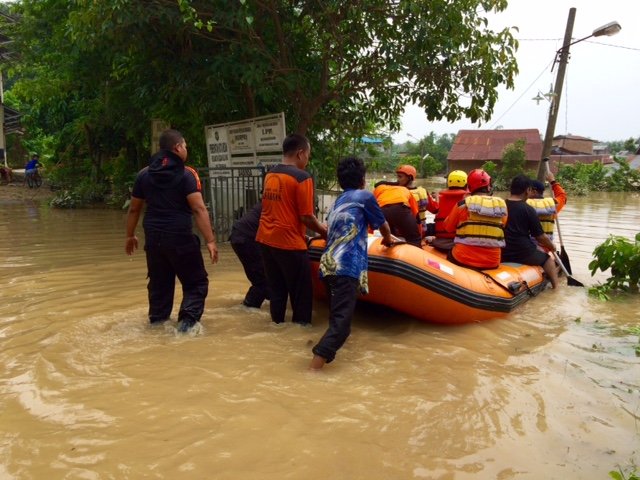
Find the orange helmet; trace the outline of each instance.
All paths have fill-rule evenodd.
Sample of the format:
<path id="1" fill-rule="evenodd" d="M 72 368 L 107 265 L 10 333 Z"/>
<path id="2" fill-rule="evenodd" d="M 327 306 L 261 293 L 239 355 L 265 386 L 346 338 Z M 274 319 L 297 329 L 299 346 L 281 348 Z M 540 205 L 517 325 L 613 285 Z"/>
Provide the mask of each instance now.
<path id="1" fill-rule="evenodd" d="M 416 168 L 410 165 L 401 165 L 396 169 L 396 173 L 403 173 L 413 178 L 414 179 L 417 177 L 417 173 Z"/>
<path id="2" fill-rule="evenodd" d="M 473 169 L 468 175 L 467 180 L 468 189 L 472 193 L 484 187 L 491 187 L 491 178 L 487 172 L 481 169 Z"/>

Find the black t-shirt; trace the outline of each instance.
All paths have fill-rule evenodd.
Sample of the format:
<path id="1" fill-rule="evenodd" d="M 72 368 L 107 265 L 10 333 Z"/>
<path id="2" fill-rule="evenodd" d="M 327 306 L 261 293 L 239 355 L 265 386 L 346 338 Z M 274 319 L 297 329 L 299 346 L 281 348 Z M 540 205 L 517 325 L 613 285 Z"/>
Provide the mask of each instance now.
<path id="1" fill-rule="evenodd" d="M 508 215 L 507 222 L 504 232 L 506 245 L 502 250 L 502 262 L 517 262 L 527 257 L 536 250 L 536 246 L 531 239 L 531 237 L 536 237 L 544 233 L 538 217 L 534 208 L 527 204 L 526 201 L 515 201 L 506 199 Z"/>
<path id="2" fill-rule="evenodd" d="M 151 158 L 150 166 L 142 170 L 138 174 L 133 187 L 132 196 L 146 201 L 147 207 L 143 222 L 145 233 L 158 232 L 181 234 L 192 234 L 192 211 L 187 200 L 188 195 L 201 190 L 199 178 L 194 170 L 188 167 L 185 168 L 181 159 L 171 152 L 163 151 Z"/>
<path id="3" fill-rule="evenodd" d="M 258 202 L 254 207 L 249 210 L 239 219 L 233 224 L 231 234 L 229 238 L 232 243 L 239 244 L 255 241 L 255 239 L 259 225 L 260 218 L 262 207 L 262 203 Z"/>

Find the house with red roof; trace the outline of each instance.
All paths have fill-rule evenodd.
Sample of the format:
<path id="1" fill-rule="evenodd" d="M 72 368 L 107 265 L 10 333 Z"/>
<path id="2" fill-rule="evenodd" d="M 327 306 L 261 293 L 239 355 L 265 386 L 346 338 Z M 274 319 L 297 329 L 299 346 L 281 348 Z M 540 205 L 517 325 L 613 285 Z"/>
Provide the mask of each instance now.
<path id="1" fill-rule="evenodd" d="M 490 161 L 500 165 L 504 149 L 518 140 L 525 140 L 525 170 L 536 170 L 541 159 L 543 146 L 540 134 L 537 129 L 497 129 L 495 130 L 459 130 L 447 158 L 447 171 L 460 170 L 467 172 L 476 168 L 481 168 L 485 162 Z"/>
<path id="2" fill-rule="evenodd" d="M 460 170 L 468 172 L 473 169 L 482 167 L 485 162 L 490 161 L 500 166 L 504 149 L 518 140 L 523 140 L 525 144 L 525 170 L 537 171 L 542 156 L 543 146 L 543 141 L 538 129 L 500 129 L 496 130 L 460 130 L 457 135 L 447 158 L 447 171 Z M 550 157 L 552 170 L 557 172 L 557 164 L 562 163 L 566 164 L 583 163 L 588 164 L 599 161 L 606 165 L 613 162 L 609 154 L 593 155 L 594 140 L 584 137 L 569 135 L 555 136 Z"/>

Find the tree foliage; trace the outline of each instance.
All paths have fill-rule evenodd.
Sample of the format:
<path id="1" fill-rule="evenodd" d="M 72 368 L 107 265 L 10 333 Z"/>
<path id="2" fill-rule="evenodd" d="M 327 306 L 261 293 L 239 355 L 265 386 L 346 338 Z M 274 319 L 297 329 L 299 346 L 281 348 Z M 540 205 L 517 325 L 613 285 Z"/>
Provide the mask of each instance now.
<path id="1" fill-rule="evenodd" d="M 433 131 L 415 143 L 411 142 L 407 142 L 407 152 L 413 155 L 419 155 L 423 160 L 416 165 L 416 167 L 421 176 L 425 177 L 444 172 L 446 168 L 447 157 L 455 138 L 455 134 L 448 134 L 438 135 Z"/>
<path id="2" fill-rule="evenodd" d="M 512 87 L 517 68 L 514 55 L 517 43 L 509 29 L 494 31 L 488 27 L 486 14 L 506 8 L 507 0 L 468 0 L 460 3 L 446 0 L 366 0 L 315 2 L 307 0 L 241 0 L 235 3 L 221 0 L 76 0 L 22 0 L 11 6 L 21 18 L 11 33 L 20 58 L 13 68 L 12 96 L 25 114 L 28 136 L 54 136 L 51 155 L 56 161 L 77 162 L 96 182 L 105 181 L 105 163 L 124 155 L 132 170 L 140 166 L 148 153 L 150 119 L 162 118 L 189 136 L 191 157 L 202 164 L 205 156 L 203 126 L 284 111 L 289 131 L 307 134 L 315 144 L 334 138 L 358 138 L 380 125 L 395 131 L 405 104 L 411 101 L 423 107 L 429 120 L 469 118 L 474 121 L 490 119 L 500 85 Z M 336 159 L 314 154 L 313 163 L 333 163 Z M 326 148 L 327 155 L 341 149 Z"/>
<path id="3" fill-rule="evenodd" d="M 525 172 L 526 158 L 525 146 L 526 142 L 522 139 L 520 139 L 511 144 L 507 145 L 503 151 L 500 166 L 491 161 L 485 162 L 482 167 L 490 175 L 492 179 L 493 188 L 497 190 L 506 190 L 514 177 L 520 174 L 528 174 Z M 532 172 L 529 172 L 529 176 L 533 177 Z"/>
<path id="4" fill-rule="evenodd" d="M 607 168 L 600 162 L 596 162 L 589 164 L 577 163 L 569 165 L 560 163 L 557 176 L 557 180 L 561 183 L 566 190 L 577 195 L 585 195 L 591 191 L 640 191 L 640 171 L 632 169 L 626 159 L 618 157 L 613 157 L 617 166 L 614 168 Z"/>
<path id="5" fill-rule="evenodd" d="M 609 291 L 625 291 L 638 293 L 640 284 L 640 232 L 635 237 L 635 242 L 631 242 L 624 237 L 611 235 L 606 241 L 595 248 L 593 254 L 594 259 L 589 264 L 592 276 L 599 270 L 604 272 L 610 269 L 610 275 L 604 284 L 591 288 L 590 293 L 598 296 L 603 299 L 608 299 Z"/>

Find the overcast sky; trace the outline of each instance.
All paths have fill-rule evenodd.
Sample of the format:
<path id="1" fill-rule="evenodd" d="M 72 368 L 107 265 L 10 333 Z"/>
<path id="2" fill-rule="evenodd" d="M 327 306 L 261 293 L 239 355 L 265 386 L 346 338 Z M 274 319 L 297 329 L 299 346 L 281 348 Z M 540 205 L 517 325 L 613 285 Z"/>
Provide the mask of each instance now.
<path id="1" fill-rule="evenodd" d="M 419 139 L 433 131 L 438 134 L 455 133 L 460 129 L 525 128 L 537 128 L 544 136 L 548 115 L 548 103 L 544 99 L 538 106 L 532 98 L 539 92 L 547 93 L 554 82 L 558 67 L 551 72 L 551 64 L 557 50 L 561 48 L 570 8 L 576 8 L 573 36 L 574 40 L 588 36 L 595 29 L 614 20 L 619 22 L 623 29 L 615 36 L 594 37 L 571 46 L 555 133 L 579 135 L 602 141 L 621 140 L 640 137 L 640 31 L 638 27 L 640 16 L 640 0 L 535 0 L 510 0 L 506 11 L 491 16 L 492 29 L 500 29 L 507 26 L 517 26 L 520 30 L 514 34 L 520 43 L 517 55 L 520 74 L 516 77 L 514 90 L 500 89 L 492 119 L 480 126 L 465 119 L 455 123 L 440 122 L 428 123 L 423 110 L 415 106 L 408 106 L 405 112 L 401 132 L 393 136 L 396 142 L 415 141 L 409 134 Z"/>

